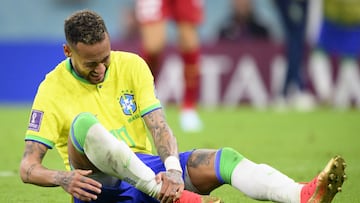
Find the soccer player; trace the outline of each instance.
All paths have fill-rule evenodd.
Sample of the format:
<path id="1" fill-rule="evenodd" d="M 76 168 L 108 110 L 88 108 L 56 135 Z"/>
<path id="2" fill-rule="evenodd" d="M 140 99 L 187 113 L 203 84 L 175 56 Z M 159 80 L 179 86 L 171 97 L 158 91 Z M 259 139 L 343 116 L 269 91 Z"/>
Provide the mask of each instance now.
<path id="1" fill-rule="evenodd" d="M 141 55 L 148 64 L 152 72 L 156 83 L 160 70 L 162 53 L 165 47 L 166 41 L 166 26 L 167 20 L 173 19 L 176 24 L 178 33 L 178 47 L 184 66 L 184 89 L 180 115 L 180 127 L 186 132 L 196 132 L 201 130 L 203 126 L 202 122 L 196 110 L 197 103 L 199 98 L 200 75 L 200 67 L 199 63 L 200 53 L 200 48 L 197 30 L 198 25 L 202 22 L 203 16 L 203 0 L 136 0 L 136 15 L 140 26 L 142 45 Z"/>
<path id="2" fill-rule="evenodd" d="M 20 166 L 20 175 L 23 182 L 43 186 L 60 186 L 71 195 L 76 203 L 85 202 L 173 202 L 183 203 L 220 202 L 218 198 L 205 195 L 224 184 L 229 184 L 253 199 L 281 202 L 330 202 L 341 188 L 345 178 L 345 161 L 339 156 L 332 158 L 322 172 L 309 183 L 298 183 L 275 169 L 265 164 L 254 163 L 233 149 L 226 147 L 219 149 L 197 149 L 179 153 L 176 139 L 167 123 L 160 103 L 154 93 L 154 81 L 147 64 L 138 56 L 131 53 L 111 50 L 109 34 L 102 18 L 91 10 L 81 10 L 74 13 L 65 20 L 65 29 L 66 43 L 63 47 L 67 58 L 61 62 L 49 73 L 39 86 L 31 111 L 28 129 L 25 138 L 25 151 Z M 57 148 L 68 170 L 62 171 L 48 169 L 41 163 L 47 151 L 53 147 Z M 152 147 L 147 132 L 152 136 L 158 155 L 152 155 Z"/>
<path id="3" fill-rule="evenodd" d="M 252 0 L 231 0 L 230 3 L 231 7 L 231 11 L 225 19 L 221 24 L 220 28 L 217 34 L 217 41 L 223 41 L 233 43 L 238 43 L 244 40 L 269 40 L 270 38 L 269 32 L 267 28 L 263 25 L 257 21 L 255 14 L 254 6 Z"/>
<path id="4" fill-rule="evenodd" d="M 313 84 L 319 100 L 324 103 L 329 104 L 333 103 L 337 108 L 344 109 L 352 106 L 351 105 L 352 101 L 347 98 L 347 87 L 353 87 L 351 91 L 352 92 L 358 107 L 360 106 L 360 94 L 356 89 L 357 85 L 351 81 L 357 81 L 360 75 L 358 62 L 360 53 L 360 1 L 349 1 L 333 0 L 331 1 L 322 1 L 322 11 L 323 15 L 320 27 L 320 31 L 315 48 L 310 58 L 310 72 L 313 79 Z M 332 68 L 332 64 L 331 60 L 335 58 L 339 59 L 339 69 L 337 73 L 337 81 L 336 88 L 332 84 L 333 76 L 331 68 Z M 347 15 L 343 15 L 345 11 Z"/>
<path id="5" fill-rule="evenodd" d="M 309 1 L 305 0 L 275 0 L 274 2 L 278 9 L 280 17 L 285 33 L 285 49 L 286 59 L 287 59 L 285 80 L 282 89 L 281 94 L 276 100 L 277 104 L 281 109 L 289 105 L 300 111 L 311 111 L 315 106 L 315 102 L 305 83 L 303 63 L 305 48 L 305 40 L 308 12 L 309 8 L 308 5 Z M 295 90 L 294 93 L 290 91 Z"/>

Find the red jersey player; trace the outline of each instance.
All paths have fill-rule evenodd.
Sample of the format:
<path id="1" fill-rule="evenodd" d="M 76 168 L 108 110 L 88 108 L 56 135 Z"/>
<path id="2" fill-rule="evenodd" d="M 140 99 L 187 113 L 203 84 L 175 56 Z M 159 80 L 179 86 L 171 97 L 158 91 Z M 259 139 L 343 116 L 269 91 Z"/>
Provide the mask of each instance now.
<path id="1" fill-rule="evenodd" d="M 184 131 L 199 131 L 202 127 L 202 123 L 196 111 L 196 106 L 199 95 L 199 66 L 200 44 L 197 31 L 197 27 L 203 20 L 203 0 L 136 0 L 136 14 L 141 27 L 142 49 L 142 56 L 148 64 L 156 80 L 160 71 L 161 56 L 166 44 L 166 26 L 167 20 L 172 20 L 176 23 L 178 31 L 178 46 L 180 55 L 184 65 L 184 84 L 185 82 L 184 93 L 181 108 L 180 124 Z"/>

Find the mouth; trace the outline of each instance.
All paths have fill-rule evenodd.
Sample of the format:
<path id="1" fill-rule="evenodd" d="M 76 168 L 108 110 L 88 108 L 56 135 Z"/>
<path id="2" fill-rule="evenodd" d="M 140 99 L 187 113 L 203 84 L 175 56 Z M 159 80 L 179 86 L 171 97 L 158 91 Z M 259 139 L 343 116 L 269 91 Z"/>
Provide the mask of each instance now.
<path id="1" fill-rule="evenodd" d="M 104 78 L 102 74 L 96 75 L 91 74 L 89 75 L 90 77 L 89 78 L 91 82 L 96 83 L 102 82 Z"/>

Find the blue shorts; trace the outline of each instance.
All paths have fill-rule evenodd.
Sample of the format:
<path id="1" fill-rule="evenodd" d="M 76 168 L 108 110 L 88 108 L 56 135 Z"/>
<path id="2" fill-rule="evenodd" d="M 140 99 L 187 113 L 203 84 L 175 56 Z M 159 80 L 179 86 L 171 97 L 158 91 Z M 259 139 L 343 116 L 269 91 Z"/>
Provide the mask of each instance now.
<path id="1" fill-rule="evenodd" d="M 345 56 L 353 56 L 357 57 L 360 53 L 360 25 L 349 26 L 339 25 L 329 21 L 323 20 L 322 26 L 319 37 L 318 43 L 318 47 L 330 54 Z"/>
<path id="2" fill-rule="evenodd" d="M 119 181 L 116 187 L 103 187 L 101 193 L 96 201 L 91 201 L 94 203 L 153 203 L 158 203 L 159 201 L 136 189 L 136 188 L 124 181 Z M 165 170 L 164 165 L 159 156 L 150 155 L 146 154 L 139 154 L 138 152 L 137 156 L 149 167 L 153 170 L 155 174 Z M 179 153 L 180 163 L 183 171 L 186 171 L 185 167 L 190 155 L 194 151 L 189 151 L 185 152 Z M 74 198 L 74 203 L 89 203 L 79 200 Z M 183 173 L 183 180 L 185 176 L 185 173 Z"/>

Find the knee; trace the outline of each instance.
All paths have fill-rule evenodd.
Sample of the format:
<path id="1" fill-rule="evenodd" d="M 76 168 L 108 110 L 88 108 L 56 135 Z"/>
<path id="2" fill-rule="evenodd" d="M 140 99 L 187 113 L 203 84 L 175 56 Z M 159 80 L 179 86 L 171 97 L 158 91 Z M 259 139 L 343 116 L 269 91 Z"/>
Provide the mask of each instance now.
<path id="1" fill-rule="evenodd" d="M 97 118 L 92 114 L 88 112 L 85 112 L 78 114 L 73 121 L 71 125 L 70 134 L 70 139 L 72 143 L 72 144 L 76 149 L 78 151 L 82 153 L 84 153 L 84 152 L 83 148 L 88 129 L 94 124 L 98 122 Z"/>
<path id="2" fill-rule="evenodd" d="M 215 164 L 216 162 L 215 168 L 216 166 L 215 170 L 217 171 L 217 175 L 220 182 L 225 183 L 231 183 L 231 180 L 232 174 L 235 168 L 245 157 L 234 149 L 230 147 L 226 147 L 221 149 L 220 149 L 217 154 Z"/>
<path id="3" fill-rule="evenodd" d="M 231 161 L 232 163 L 236 162 L 236 163 L 241 161 L 244 157 L 244 156 L 234 149 L 230 147 L 225 147 L 221 149 L 220 148 L 221 153 L 221 157 L 227 158 L 225 159 L 228 160 L 233 160 Z"/>

